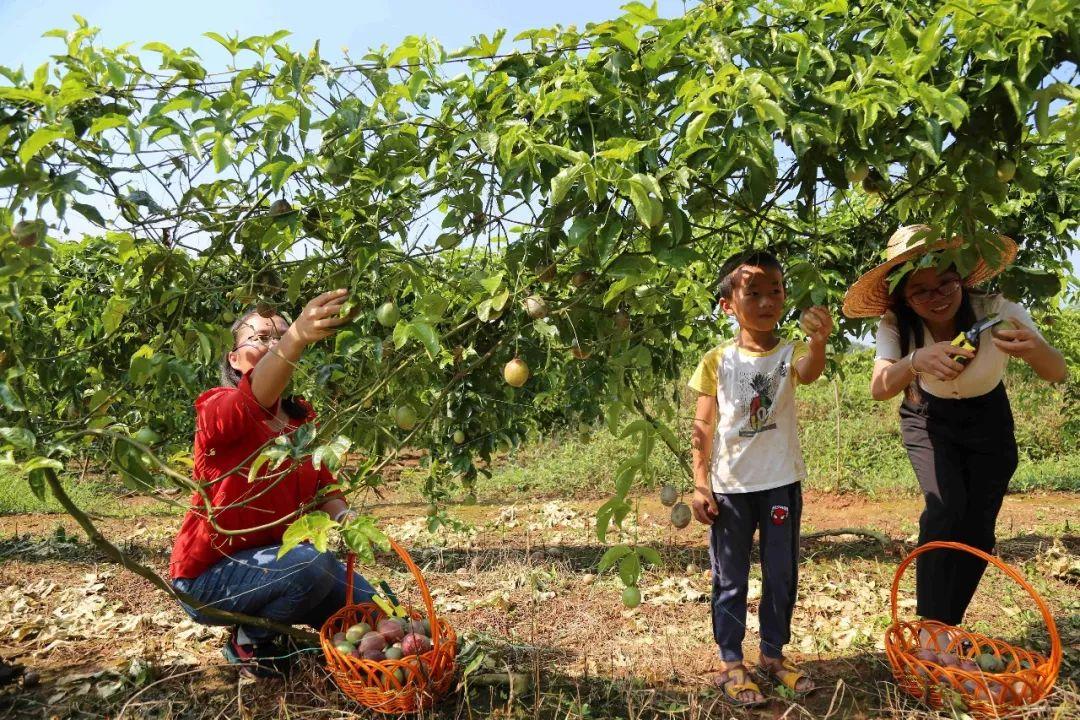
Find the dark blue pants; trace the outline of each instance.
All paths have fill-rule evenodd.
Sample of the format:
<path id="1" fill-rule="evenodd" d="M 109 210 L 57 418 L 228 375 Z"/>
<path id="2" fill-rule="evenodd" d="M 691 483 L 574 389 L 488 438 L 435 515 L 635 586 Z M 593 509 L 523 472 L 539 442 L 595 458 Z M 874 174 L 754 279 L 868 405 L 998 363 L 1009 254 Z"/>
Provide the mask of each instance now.
<path id="1" fill-rule="evenodd" d="M 346 598 L 346 567 L 332 553 L 320 552 L 308 543 L 301 543 L 278 560 L 279 545 L 242 550 L 221 561 L 196 578 L 173 580 L 174 588 L 190 594 L 202 602 L 224 610 L 275 620 L 284 624 L 306 624 L 318 629 L 326 619 L 344 606 Z M 367 580 L 356 574 L 353 603 L 367 602 L 375 591 Z M 262 642 L 274 636 L 273 631 L 257 627 L 240 626 L 251 642 Z M 211 625 L 224 623 L 206 617 L 189 606 L 182 604 L 186 612 L 197 622 Z"/>
<path id="2" fill-rule="evenodd" d="M 738 494 L 714 494 L 720 513 L 711 525 L 710 554 L 712 569 L 712 617 L 714 634 L 722 661 L 739 661 L 743 659 L 742 644 L 745 633 L 746 605 L 752 545 L 755 529 L 760 530 L 760 551 L 763 582 L 759 613 L 761 653 L 773 658 L 781 657 L 783 647 L 790 639 L 790 625 L 797 592 L 800 524 L 802 506 L 801 483 L 795 483 L 768 490 Z"/>
<path id="3" fill-rule="evenodd" d="M 992 391 L 979 397 L 960 399 L 937 398 L 922 391 L 917 398 L 906 398 L 900 409 L 901 427 L 903 441 L 924 496 L 925 507 L 920 519 L 919 544 L 939 540 L 959 542 L 990 552 L 994 549 L 996 520 L 1011 478 L 1018 465 L 1018 453 L 1010 404 L 1003 383 Z M 960 624 L 987 564 L 973 555 L 949 550 L 934 550 L 916 558 L 917 613 L 923 617 L 954 625 Z"/>

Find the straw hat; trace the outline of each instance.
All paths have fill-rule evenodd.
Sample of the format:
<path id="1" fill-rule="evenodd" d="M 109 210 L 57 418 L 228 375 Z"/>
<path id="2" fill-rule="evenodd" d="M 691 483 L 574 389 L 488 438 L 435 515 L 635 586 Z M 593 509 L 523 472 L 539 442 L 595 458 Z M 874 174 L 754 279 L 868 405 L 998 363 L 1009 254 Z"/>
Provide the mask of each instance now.
<path id="1" fill-rule="evenodd" d="M 956 236 L 950 239 L 938 238 L 932 242 L 926 242 L 934 233 L 928 225 L 908 225 L 900 228 L 889 238 L 885 252 L 885 261 L 859 277 L 846 293 L 843 304 L 843 311 L 846 316 L 853 318 L 881 316 L 890 308 L 890 297 L 888 276 L 894 268 L 928 252 L 945 249 L 954 249 L 963 245 L 963 238 Z M 999 254 L 999 261 L 993 268 L 981 256 L 973 269 L 964 279 L 964 285 L 970 287 L 980 284 L 1000 273 L 1013 261 L 1017 252 L 1017 244 L 1011 238 L 999 234 L 994 242 Z"/>

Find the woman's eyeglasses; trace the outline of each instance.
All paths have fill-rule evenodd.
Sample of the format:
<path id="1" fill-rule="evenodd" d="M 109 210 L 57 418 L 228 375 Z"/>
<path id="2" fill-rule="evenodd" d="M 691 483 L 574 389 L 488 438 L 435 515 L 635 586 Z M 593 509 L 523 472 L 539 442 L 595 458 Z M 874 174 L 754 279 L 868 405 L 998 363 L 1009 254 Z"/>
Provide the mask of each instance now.
<path id="1" fill-rule="evenodd" d="M 272 344 L 277 343 L 281 339 L 279 335 L 262 334 L 258 334 L 250 337 L 242 343 L 237 344 L 234 350 L 237 350 L 242 347 L 251 345 L 260 347 L 269 348 Z"/>
<path id="2" fill-rule="evenodd" d="M 908 298 L 909 301 L 918 304 L 925 304 L 939 298 L 943 299 L 950 297 L 961 289 L 961 281 L 958 279 L 952 279 L 944 282 L 936 288 L 928 289 L 912 293 Z"/>

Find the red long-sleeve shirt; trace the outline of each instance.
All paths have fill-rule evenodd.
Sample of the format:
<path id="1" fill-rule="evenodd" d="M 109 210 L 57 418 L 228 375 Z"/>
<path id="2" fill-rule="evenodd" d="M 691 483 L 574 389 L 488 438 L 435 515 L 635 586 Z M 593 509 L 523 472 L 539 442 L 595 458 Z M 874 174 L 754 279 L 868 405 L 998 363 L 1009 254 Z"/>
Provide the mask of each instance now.
<path id="1" fill-rule="evenodd" d="M 325 465 L 317 471 L 309 459 L 271 471 L 264 465 L 253 482 L 248 481 L 248 465 L 261 453 L 259 449 L 278 436 L 294 431 L 299 425 L 314 420 L 315 413 L 307 403 L 308 417 L 289 421 L 285 429 L 275 430 L 266 422 L 274 420 L 278 407 L 263 408 L 252 394 L 250 372 L 244 375 L 236 388 L 218 387 L 205 392 L 195 401 L 196 425 L 194 444 L 194 479 L 201 484 L 211 501 L 214 520 L 222 529 L 237 530 L 262 526 L 286 516 L 313 501 L 320 489 L 335 482 Z M 295 517 L 264 529 L 237 535 L 225 535 L 214 530 L 207 518 L 206 506 L 200 494 L 196 492 L 174 543 L 169 570 L 172 579 L 197 577 L 231 553 L 248 548 L 279 544 L 285 530 Z"/>

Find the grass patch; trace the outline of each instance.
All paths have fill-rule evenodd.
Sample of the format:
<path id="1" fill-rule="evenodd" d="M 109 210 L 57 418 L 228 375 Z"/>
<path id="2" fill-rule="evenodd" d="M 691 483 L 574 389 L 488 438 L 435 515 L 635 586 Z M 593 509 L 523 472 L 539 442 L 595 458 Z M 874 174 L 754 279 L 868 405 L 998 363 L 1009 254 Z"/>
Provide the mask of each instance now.
<path id="1" fill-rule="evenodd" d="M 508 491 L 541 496 L 582 497 L 608 493 L 614 486 L 615 472 L 619 464 L 637 451 L 638 443 L 634 438 L 616 438 L 604 429 L 598 428 L 586 436 L 569 433 L 558 433 L 517 449 L 507 457 L 506 462 L 494 468 L 492 477 L 485 485 Z M 658 443 L 652 455 L 648 474 L 639 486 L 658 487 L 668 481 L 686 489 L 691 485 L 682 473 L 673 454 Z"/>
<path id="2" fill-rule="evenodd" d="M 71 500 L 82 510 L 93 515 L 105 517 L 132 517 L 150 515 L 169 515 L 178 512 L 168 504 L 153 501 L 134 504 L 127 495 L 127 490 L 121 484 L 96 477 L 89 477 L 81 480 L 71 475 L 61 476 L 61 483 Z M 9 469 L 2 469 L 0 473 L 0 515 L 40 513 L 51 513 L 66 514 L 58 501 L 47 492 L 44 501 L 37 498 L 31 490 L 25 476 Z"/>
<path id="3" fill-rule="evenodd" d="M 873 357 L 869 350 L 846 355 L 835 380 L 823 379 L 798 391 L 800 437 L 808 472 L 807 487 L 831 491 L 851 491 L 873 496 L 901 493 L 917 495 L 919 488 L 900 438 L 898 412 L 899 398 L 884 402 L 873 401 L 868 390 Z M 537 496 L 587 497 L 609 494 L 614 486 L 614 473 L 620 462 L 638 450 L 635 440 L 618 438 L 599 427 L 586 435 L 569 431 L 553 432 L 513 450 L 493 467 L 493 477 L 481 484 L 481 492 L 516 493 Z M 1076 409 L 1068 386 L 1051 386 L 1037 378 L 1027 367 L 1013 362 L 1007 378 L 1021 460 L 1011 485 L 1013 491 L 1080 491 L 1080 447 L 1074 430 Z M 686 490 L 690 484 L 670 451 L 657 441 L 648 475 L 638 486 L 655 487 L 669 481 Z M 679 424 L 679 440 L 689 452 L 692 401 L 688 390 L 683 402 L 684 416 Z"/>

